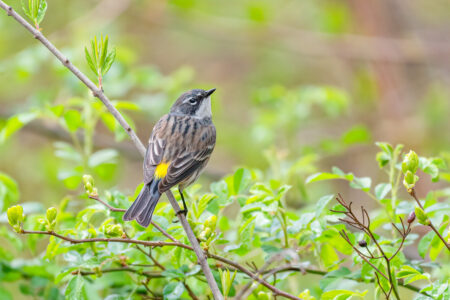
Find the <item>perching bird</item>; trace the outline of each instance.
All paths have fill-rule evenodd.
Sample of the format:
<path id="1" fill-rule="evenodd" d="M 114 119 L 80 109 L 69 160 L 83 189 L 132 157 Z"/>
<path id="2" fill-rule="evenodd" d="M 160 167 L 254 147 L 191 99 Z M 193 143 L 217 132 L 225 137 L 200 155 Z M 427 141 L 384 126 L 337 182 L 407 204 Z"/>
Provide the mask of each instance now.
<path id="1" fill-rule="evenodd" d="M 169 114 L 164 115 L 155 125 L 150 138 L 143 165 L 144 173 L 144 186 L 135 201 L 123 216 L 123 220 L 128 221 L 135 219 L 140 225 L 147 227 L 150 223 L 155 208 L 162 193 L 177 185 L 183 202 L 184 207 L 181 213 L 187 214 L 187 208 L 182 191 L 196 180 L 206 165 L 214 148 L 216 139 L 216 130 L 212 122 L 211 103 L 210 96 L 216 89 L 207 90 L 195 89 L 181 95 L 171 108 Z"/>

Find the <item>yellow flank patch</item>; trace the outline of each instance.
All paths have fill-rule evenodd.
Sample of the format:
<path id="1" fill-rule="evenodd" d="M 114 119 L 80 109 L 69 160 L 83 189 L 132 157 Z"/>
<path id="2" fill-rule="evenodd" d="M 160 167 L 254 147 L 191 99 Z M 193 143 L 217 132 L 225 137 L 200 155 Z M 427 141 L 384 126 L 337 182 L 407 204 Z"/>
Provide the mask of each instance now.
<path id="1" fill-rule="evenodd" d="M 168 163 L 163 162 L 159 164 L 158 164 L 155 170 L 154 175 L 155 178 L 160 179 L 165 177 L 167 173 L 168 168 L 170 164 Z"/>

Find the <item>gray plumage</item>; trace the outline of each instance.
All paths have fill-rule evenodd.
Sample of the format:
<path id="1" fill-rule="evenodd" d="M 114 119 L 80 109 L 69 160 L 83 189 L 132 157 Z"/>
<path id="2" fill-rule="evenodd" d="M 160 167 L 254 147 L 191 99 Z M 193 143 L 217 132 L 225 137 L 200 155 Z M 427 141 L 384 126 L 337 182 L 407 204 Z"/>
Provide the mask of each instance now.
<path id="1" fill-rule="evenodd" d="M 212 121 L 210 96 L 215 89 L 207 91 L 196 89 L 181 95 L 171 108 L 170 112 L 162 117 L 154 127 L 149 142 L 143 165 L 144 173 L 144 186 L 139 195 L 123 217 L 125 221 L 136 219 L 138 223 L 145 227 L 149 225 L 153 212 L 162 193 L 174 186 L 178 185 L 180 193 L 196 180 L 206 165 L 215 146 L 216 132 Z M 168 163 L 167 174 L 162 178 L 155 178 L 155 171 L 157 166 L 162 163 Z M 182 194 L 183 203 L 184 198 Z"/>

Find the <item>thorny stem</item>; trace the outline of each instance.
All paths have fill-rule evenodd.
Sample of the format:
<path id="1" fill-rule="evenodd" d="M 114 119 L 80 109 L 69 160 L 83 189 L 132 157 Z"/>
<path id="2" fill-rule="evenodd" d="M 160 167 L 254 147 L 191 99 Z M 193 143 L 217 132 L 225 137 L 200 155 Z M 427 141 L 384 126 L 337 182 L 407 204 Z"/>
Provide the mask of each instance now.
<path id="1" fill-rule="evenodd" d="M 113 115 L 129 136 L 142 156 L 145 156 L 146 149 L 132 128 L 103 92 L 101 88 L 97 87 L 89 78 L 70 62 L 71 61 L 53 45 L 40 31 L 36 29 L 12 9 L 13 8 L 0 0 L 0 7 L 6 12 L 8 16 L 11 16 L 26 29 L 38 40 L 67 68 L 82 82 L 91 90 L 94 96 L 101 100 L 111 114 Z M 206 259 L 194 233 L 187 220 L 185 214 L 179 214 L 180 208 L 171 191 L 169 189 L 166 194 L 178 217 L 195 252 L 212 293 L 215 299 L 222 300 L 223 298 Z"/>
<path id="2" fill-rule="evenodd" d="M 450 251 L 450 244 L 444 239 L 440 233 L 436 228 L 431 221 L 432 220 L 429 220 L 429 224 L 428 226 L 434 231 L 441 241 L 442 241 L 449 251 Z M 408 191 L 410 195 L 414 198 L 416 202 L 423 211 L 424 209 L 424 208 L 416 195 L 414 187 Z"/>

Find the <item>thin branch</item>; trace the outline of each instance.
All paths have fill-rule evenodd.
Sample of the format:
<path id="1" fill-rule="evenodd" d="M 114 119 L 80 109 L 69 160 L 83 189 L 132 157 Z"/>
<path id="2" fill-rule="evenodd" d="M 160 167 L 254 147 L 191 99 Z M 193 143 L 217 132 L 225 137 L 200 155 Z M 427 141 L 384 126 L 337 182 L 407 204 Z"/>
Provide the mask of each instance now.
<path id="1" fill-rule="evenodd" d="M 120 268 L 113 268 L 103 269 L 98 272 L 94 271 L 73 271 L 72 274 L 74 275 L 79 274 L 84 276 L 91 275 L 96 275 L 104 273 L 117 272 L 129 272 L 138 274 L 150 278 L 160 278 L 165 276 L 160 272 L 143 272 L 139 270 L 127 267 L 122 267 Z"/>
<path id="2" fill-rule="evenodd" d="M 39 31 L 34 28 L 23 18 L 12 9 L 13 8 L 0 0 L 0 7 L 10 16 L 11 16 L 26 29 L 38 40 L 67 68 L 82 82 L 92 91 L 93 95 L 99 99 L 105 105 L 108 110 L 125 130 L 139 152 L 144 158 L 146 149 L 134 131 L 128 123 L 114 106 L 108 98 L 88 77 L 72 64 L 68 58 L 64 55 Z M 177 215 L 196 254 L 214 298 L 218 300 L 222 300 L 223 297 L 214 278 L 210 268 L 195 235 L 192 230 L 184 214 L 180 214 L 180 208 L 171 191 L 169 189 L 166 194 Z"/>
<path id="3" fill-rule="evenodd" d="M 105 206 L 110 210 L 116 212 L 126 212 L 126 209 L 117 208 L 112 206 L 105 201 L 99 198 L 98 195 L 89 195 L 88 197 L 99 202 Z M 152 220 L 151 223 L 153 226 L 165 236 L 174 242 L 178 242 L 175 238 L 166 231 L 156 223 Z"/>
<path id="4" fill-rule="evenodd" d="M 442 241 L 449 251 L 450 251 L 450 243 L 447 243 L 447 242 L 436 228 L 431 221 L 432 220 L 429 220 L 429 224 L 428 226 L 434 231 L 441 241 Z M 414 188 L 413 188 L 409 190 L 409 194 L 413 197 L 421 209 L 424 210 L 424 208 L 416 195 L 415 190 Z"/>
<path id="5" fill-rule="evenodd" d="M 292 271 L 297 272 L 301 271 L 306 273 L 311 274 L 322 276 L 324 276 L 328 274 L 329 273 L 325 271 L 308 268 L 302 268 L 298 266 L 289 265 L 283 266 L 282 266 L 267 270 L 261 273 L 264 274 L 275 274 L 279 273 Z M 421 292 L 421 288 L 408 284 L 403 284 L 399 281 L 399 286 L 424 295 L 428 295 L 424 292 Z M 352 280 L 356 280 L 354 278 L 345 276 L 341 276 L 344 278 Z M 368 281 L 372 282 L 376 282 L 375 278 Z"/>
<path id="6" fill-rule="evenodd" d="M 244 267 L 227 259 L 214 254 L 206 253 L 207 256 L 223 262 L 233 266 L 238 270 L 246 274 L 251 278 L 257 281 L 273 291 L 275 295 L 280 295 L 292 299 L 300 299 L 278 289 L 273 285 L 271 285 L 267 282 L 263 280 L 260 281 L 258 274 L 254 274 L 250 271 Z M 102 200 L 97 196 L 89 196 L 89 198 L 93 199 L 101 203 L 113 211 L 119 211 L 123 212 L 124 210 L 114 207 Z M 166 232 L 152 221 L 152 224 L 156 225 L 164 235 L 168 236 L 168 237 L 175 242 L 173 243 L 182 244 L 172 236 Z M 249 264 L 251 268 L 254 268 L 256 273 L 258 271 L 254 261 L 252 266 Z M 193 250 L 192 248 L 186 245 L 188 248 L 185 249 Z M 262 268 L 264 269 L 269 266 L 267 264 Z M 141 248 L 140 251 L 147 255 Z M 155 261 L 152 259 L 153 263 Z"/>

